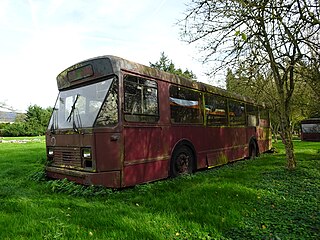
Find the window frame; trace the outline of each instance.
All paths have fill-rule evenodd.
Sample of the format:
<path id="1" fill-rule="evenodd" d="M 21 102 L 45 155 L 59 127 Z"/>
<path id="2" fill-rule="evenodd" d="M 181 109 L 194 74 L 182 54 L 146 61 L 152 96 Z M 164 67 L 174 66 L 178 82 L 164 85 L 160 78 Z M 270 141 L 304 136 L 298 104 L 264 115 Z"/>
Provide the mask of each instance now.
<path id="1" fill-rule="evenodd" d="M 120 118 L 120 101 L 119 83 L 119 79 L 118 77 L 114 77 L 113 80 L 103 102 L 97 115 L 94 123 L 94 127 L 101 128 L 106 128 L 104 127 L 113 128 L 119 124 Z M 111 90 L 112 91 L 113 86 L 114 87 L 115 87 L 117 91 L 117 120 L 114 124 L 110 124 L 104 125 L 98 123 L 99 119 L 98 119 L 102 113 L 103 108 L 106 103 L 107 105 L 108 98 Z M 114 86 L 115 85 L 117 86 Z"/>
<path id="2" fill-rule="evenodd" d="M 210 100 L 207 98 L 214 98 L 225 101 L 224 102 L 225 108 L 224 107 L 224 112 L 225 120 L 223 124 L 223 122 L 219 122 L 215 124 L 210 124 L 208 123 L 208 119 L 209 113 L 208 115 L 207 110 L 205 107 L 206 125 L 206 126 L 213 127 L 218 127 L 227 126 L 229 125 L 228 110 L 228 98 L 222 95 L 220 95 L 212 93 L 206 92 L 204 96 L 205 105 L 207 106 L 208 105 L 209 107 L 209 101 L 206 100 Z"/>
<path id="3" fill-rule="evenodd" d="M 147 123 L 158 123 L 160 119 L 160 111 L 159 96 L 159 92 L 158 81 L 144 76 L 141 76 L 129 73 L 125 73 L 122 75 L 123 83 L 123 118 L 125 122 Z M 139 89 L 142 94 L 139 95 L 143 97 L 143 101 L 144 100 L 148 99 L 145 97 L 144 90 L 145 88 L 149 88 L 157 90 L 156 91 L 156 100 L 157 98 L 156 105 L 156 114 L 134 113 L 131 111 L 127 111 L 126 106 L 126 102 L 128 98 L 127 96 L 126 98 L 126 82 L 130 83 L 131 86 L 134 85 L 142 87 L 143 88 Z M 153 82 L 156 86 L 151 86 L 144 84 L 140 83 L 140 80 L 149 81 Z M 125 79 L 127 76 L 136 78 L 137 82 L 130 81 Z M 141 107 L 143 107 L 142 104 Z"/>
<path id="4" fill-rule="evenodd" d="M 259 107 L 257 105 L 250 103 L 246 103 L 246 110 L 247 126 L 251 127 L 256 126 L 260 125 L 259 124 Z M 253 111 L 249 111 L 249 107 L 250 109 L 251 107 L 255 110 Z M 253 121 L 253 117 L 254 115 L 255 119 Z M 255 114 L 252 114 L 253 113 Z M 256 124 L 253 124 L 254 123 Z"/>
<path id="5" fill-rule="evenodd" d="M 170 115 L 170 122 L 171 124 L 175 124 L 182 125 L 180 124 L 187 125 L 203 125 L 204 123 L 203 103 L 203 92 L 192 88 L 189 88 L 185 86 L 181 86 L 173 84 L 170 84 L 169 89 L 169 95 L 170 109 L 169 107 Z M 178 107 L 188 109 L 188 106 L 191 110 L 193 103 L 193 102 L 197 101 L 193 99 L 191 100 L 189 99 L 177 98 L 177 96 L 173 96 L 172 92 L 171 92 L 174 87 L 178 88 L 182 88 L 187 91 L 193 92 L 198 94 L 198 115 L 199 121 L 197 122 L 173 121 L 172 112 L 172 108 L 174 107 Z M 181 105 L 180 107 L 179 105 L 173 106 L 172 103 L 172 99 L 181 100 L 186 104 L 185 106 Z"/>
<path id="6" fill-rule="evenodd" d="M 246 126 L 247 124 L 247 122 L 246 115 L 247 117 L 246 110 L 245 102 L 239 101 L 235 99 L 228 99 L 227 103 L 228 105 L 228 120 L 229 126 Z M 231 116 L 230 105 L 231 104 L 234 103 L 239 104 L 241 105 L 238 105 L 243 107 L 242 115 L 243 115 L 242 119 L 243 118 L 242 122 L 234 121 L 231 120 Z M 235 117 L 240 118 L 236 115 L 235 113 Z"/>

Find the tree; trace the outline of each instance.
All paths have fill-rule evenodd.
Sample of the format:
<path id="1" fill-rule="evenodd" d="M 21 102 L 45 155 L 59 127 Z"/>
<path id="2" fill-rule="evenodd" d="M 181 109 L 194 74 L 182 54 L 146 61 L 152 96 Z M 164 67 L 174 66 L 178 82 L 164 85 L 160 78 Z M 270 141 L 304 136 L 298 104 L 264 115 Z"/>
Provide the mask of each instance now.
<path id="1" fill-rule="evenodd" d="M 235 66 L 241 63 L 245 68 L 260 72 L 268 72 L 268 68 L 273 76 L 265 80 L 274 82 L 278 104 L 280 124 L 280 132 L 282 140 L 285 146 L 288 169 L 294 169 L 296 165 L 292 137 L 290 116 L 292 111 L 292 98 L 294 91 L 296 70 L 300 65 L 302 61 L 312 61 L 314 57 L 319 55 L 320 2 L 316 0 L 285 0 L 279 1 L 267 0 L 193 0 L 188 9 L 185 17 L 181 22 L 184 27 L 182 38 L 189 43 L 202 42 L 202 51 L 204 55 L 204 62 L 212 61 L 218 64 L 212 71 L 214 73 L 228 66 Z"/>
<path id="2" fill-rule="evenodd" d="M 263 75 L 257 72 L 254 76 L 240 65 L 234 72 L 230 69 L 227 70 L 226 83 L 226 87 L 228 91 L 236 92 L 236 93 L 253 98 L 259 103 L 268 103 L 268 107 L 270 107 L 273 113 L 278 112 L 278 99 L 276 98 L 274 80 L 273 82 L 271 78 L 268 82 L 266 78 L 270 78 L 270 74 Z M 278 114 L 271 114 L 271 128 L 275 141 L 277 141 L 278 133 L 279 132 L 280 122 L 278 118 Z"/>
<path id="3" fill-rule="evenodd" d="M 52 110 L 52 108 L 48 108 L 44 109 L 36 105 L 32 105 L 34 106 L 29 106 L 26 114 L 12 124 L 6 124 L 3 128 L 1 132 L 2 136 L 34 136 L 41 135 L 45 134 L 51 114 Z"/>
<path id="4" fill-rule="evenodd" d="M 316 59 L 313 61 L 308 65 L 307 64 L 302 66 L 301 71 L 302 78 L 306 80 L 305 81 L 308 85 L 313 91 L 312 101 L 309 102 L 309 108 L 310 112 L 309 117 L 313 117 L 320 118 L 320 58 Z"/>
<path id="5" fill-rule="evenodd" d="M 276 141 L 280 126 L 279 112 L 278 111 L 279 100 L 277 97 L 275 84 L 272 78 L 268 81 L 264 78 L 270 77 L 270 74 L 263 75 L 259 73 L 255 76 L 251 76 L 246 70 L 239 66 L 234 72 L 230 69 L 227 70 L 226 83 L 227 90 L 251 97 L 259 102 L 267 102 L 269 107 L 271 107 L 274 113 L 278 113 L 278 114 L 271 114 L 272 131 L 275 138 Z M 315 101 L 318 97 L 319 93 L 315 91 L 309 84 L 311 74 L 308 79 L 302 71 L 301 68 L 295 76 L 295 90 L 292 97 L 292 111 L 290 117 L 291 123 L 291 130 L 296 131 L 300 129 L 299 127 L 301 120 L 312 117 L 315 117 L 315 110 L 320 108 L 320 101 Z"/>
<path id="6" fill-rule="evenodd" d="M 50 108 L 44 109 L 39 106 L 35 105 L 31 106 L 29 106 L 27 111 L 25 120 L 27 129 L 27 135 L 43 135 L 45 132 L 47 128 L 49 120 L 51 115 L 52 109 Z"/>
<path id="7" fill-rule="evenodd" d="M 184 71 L 181 70 L 181 68 L 176 69 L 174 64 L 173 64 L 172 60 L 169 60 L 168 56 L 166 56 L 164 52 L 161 52 L 160 59 L 155 63 L 153 63 L 149 62 L 150 66 L 151 67 L 164 71 L 178 75 L 189 79 L 196 79 L 196 75 L 191 71 L 190 71 L 187 69 Z"/>

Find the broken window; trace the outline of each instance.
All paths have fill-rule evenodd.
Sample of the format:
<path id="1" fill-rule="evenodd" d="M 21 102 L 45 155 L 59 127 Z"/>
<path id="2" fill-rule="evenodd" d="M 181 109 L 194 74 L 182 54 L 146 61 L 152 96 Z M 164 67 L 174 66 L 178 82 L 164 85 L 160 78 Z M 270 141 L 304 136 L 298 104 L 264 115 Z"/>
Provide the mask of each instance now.
<path id="1" fill-rule="evenodd" d="M 259 125 L 262 126 L 268 126 L 270 125 L 269 118 L 269 110 L 265 108 L 261 107 L 259 107 Z"/>
<path id="2" fill-rule="evenodd" d="M 260 118 L 260 119 L 269 120 L 269 113 L 268 109 L 263 108 L 259 108 Z"/>
<path id="3" fill-rule="evenodd" d="M 250 104 L 247 104 L 246 107 L 247 116 L 247 120 L 248 126 L 257 126 L 258 124 L 258 107 Z"/>
<path id="4" fill-rule="evenodd" d="M 159 120 L 158 101 L 158 92 L 157 85 L 156 81 L 151 80 L 135 76 L 129 75 L 124 76 L 124 95 L 125 101 L 124 99 L 125 108 L 124 106 L 125 119 L 126 121 L 137 122 L 155 122 Z"/>

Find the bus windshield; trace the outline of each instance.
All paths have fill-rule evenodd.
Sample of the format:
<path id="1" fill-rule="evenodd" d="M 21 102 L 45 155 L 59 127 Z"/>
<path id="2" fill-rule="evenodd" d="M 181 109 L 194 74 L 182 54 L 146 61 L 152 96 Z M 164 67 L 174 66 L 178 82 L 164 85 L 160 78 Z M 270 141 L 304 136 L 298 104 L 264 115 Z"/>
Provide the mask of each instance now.
<path id="1" fill-rule="evenodd" d="M 72 129 L 76 130 L 87 127 L 92 127 L 110 87 L 113 79 L 108 79 L 106 80 L 77 88 L 59 92 L 59 93 L 51 118 L 50 122 L 48 127 L 52 130 L 61 129 Z"/>

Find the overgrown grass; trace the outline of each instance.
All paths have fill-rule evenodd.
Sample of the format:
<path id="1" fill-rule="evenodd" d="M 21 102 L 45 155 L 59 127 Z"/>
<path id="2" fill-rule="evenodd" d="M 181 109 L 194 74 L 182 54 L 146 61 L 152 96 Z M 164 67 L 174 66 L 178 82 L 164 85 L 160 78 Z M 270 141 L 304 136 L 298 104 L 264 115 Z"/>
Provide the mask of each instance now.
<path id="1" fill-rule="evenodd" d="M 290 172 L 285 169 L 285 158 L 282 144 L 275 145 L 279 152 L 274 154 L 266 154 L 254 160 L 246 160 L 218 168 L 199 172 L 193 175 L 141 185 L 128 189 L 116 191 L 99 187 L 84 187 L 64 180 L 58 181 L 49 181 L 44 178 L 43 171 L 45 160 L 45 146 L 43 142 L 11 143 L 0 143 L 0 239 L 320 239 L 320 144 L 316 143 L 295 141 L 295 146 L 298 163 L 297 170 Z"/>

